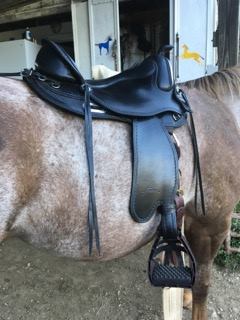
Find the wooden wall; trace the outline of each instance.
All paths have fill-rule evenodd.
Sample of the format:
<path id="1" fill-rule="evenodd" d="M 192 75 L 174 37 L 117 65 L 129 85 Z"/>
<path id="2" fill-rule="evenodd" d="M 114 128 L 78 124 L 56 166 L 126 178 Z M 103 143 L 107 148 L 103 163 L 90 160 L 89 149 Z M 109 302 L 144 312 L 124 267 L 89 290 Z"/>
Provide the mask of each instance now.
<path id="1" fill-rule="evenodd" d="M 72 11 L 71 10 L 71 0 L 41 0 L 43 1 L 35 0 L 0 0 L 0 25 L 2 24 L 35 18 L 53 15 Z"/>
<path id="2" fill-rule="evenodd" d="M 240 0 L 218 0 L 218 17 L 219 21 L 218 26 L 216 43 L 218 48 L 218 65 L 220 69 L 233 66 L 240 63 L 239 54 L 240 54 L 239 47 L 240 16 L 239 9 L 240 11 Z"/>

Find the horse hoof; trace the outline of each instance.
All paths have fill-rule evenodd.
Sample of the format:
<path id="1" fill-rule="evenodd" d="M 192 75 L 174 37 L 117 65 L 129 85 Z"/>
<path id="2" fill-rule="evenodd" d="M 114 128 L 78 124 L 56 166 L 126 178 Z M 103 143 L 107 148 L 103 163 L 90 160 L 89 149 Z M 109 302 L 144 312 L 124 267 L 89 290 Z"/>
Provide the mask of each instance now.
<path id="1" fill-rule="evenodd" d="M 192 291 L 190 289 L 186 289 L 184 290 L 183 303 L 183 308 L 188 310 L 192 310 Z"/>

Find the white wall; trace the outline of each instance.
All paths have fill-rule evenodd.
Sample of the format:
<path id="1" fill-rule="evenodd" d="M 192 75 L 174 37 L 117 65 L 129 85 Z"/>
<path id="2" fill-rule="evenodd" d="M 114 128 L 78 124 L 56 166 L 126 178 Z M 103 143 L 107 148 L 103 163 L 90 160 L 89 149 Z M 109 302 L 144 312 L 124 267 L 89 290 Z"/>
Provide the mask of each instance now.
<path id="1" fill-rule="evenodd" d="M 59 33 L 54 33 L 50 25 L 47 25 L 35 27 L 31 27 L 30 29 L 32 32 L 34 37 L 40 45 L 42 38 L 47 38 L 51 40 L 62 42 L 73 41 L 72 22 L 64 22 L 62 23 L 61 24 L 61 29 Z M 16 30 L 3 32 L 0 32 L 0 41 L 7 41 L 11 39 L 12 38 L 16 39 L 14 40 L 22 39 L 22 35 L 25 30 L 26 29 L 20 29 Z"/>

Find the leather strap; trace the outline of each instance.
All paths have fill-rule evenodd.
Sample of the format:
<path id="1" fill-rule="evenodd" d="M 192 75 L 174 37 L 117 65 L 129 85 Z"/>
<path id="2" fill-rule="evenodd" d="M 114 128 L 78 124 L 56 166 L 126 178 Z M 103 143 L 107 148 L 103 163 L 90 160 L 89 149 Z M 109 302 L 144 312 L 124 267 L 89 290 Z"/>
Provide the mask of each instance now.
<path id="1" fill-rule="evenodd" d="M 22 72 L 16 72 L 14 73 L 0 73 L 0 77 L 11 77 L 18 76 L 22 76 Z"/>
<path id="2" fill-rule="evenodd" d="M 90 103 L 90 87 L 86 84 L 81 87 L 85 93 L 84 109 L 85 113 L 84 115 L 85 137 L 85 142 L 87 159 L 89 178 L 89 199 L 88 216 L 89 238 L 89 255 L 93 254 L 92 253 L 93 243 L 94 232 L 95 234 L 96 247 L 100 256 L 100 245 L 99 232 L 97 215 L 96 200 L 95 194 L 94 177 L 94 169 L 93 148 L 92 125 L 92 119 Z"/>
<path id="3" fill-rule="evenodd" d="M 186 95 L 183 90 L 177 88 L 176 92 L 176 96 L 177 96 L 179 101 L 185 109 L 189 111 L 190 117 L 190 127 L 191 137 L 194 155 L 194 164 L 195 186 L 195 210 L 197 214 L 198 189 L 199 186 L 200 195 L 201 207 L 201 208 L 203 215 L 206 215 L 205 204 L 204 193 L 203 188 L 202 177 L 200 161 L 198 145 L 195 127 L 193 116 L 193 114 L 188 100 Z"/>

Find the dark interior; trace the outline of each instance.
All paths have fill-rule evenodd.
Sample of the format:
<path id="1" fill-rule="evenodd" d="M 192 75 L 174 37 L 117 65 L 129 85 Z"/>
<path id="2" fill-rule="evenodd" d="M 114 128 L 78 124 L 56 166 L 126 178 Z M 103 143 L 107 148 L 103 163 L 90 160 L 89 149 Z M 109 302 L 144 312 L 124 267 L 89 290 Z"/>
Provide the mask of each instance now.
<path id="1" fill-rule="evenodd" d="M 126 28 L 139 36 L 139 46 L 144 50 L 151 51 L 151 53 L 156 53 L 160 46 L 164 45 L 169 44 L 169 0 L 130 0 L 128 1 L 120 2 L 120 20 L 121 26 Z M 150 42 L 150 46 L 145 43 L 146 48 L 144 48 L 144 39 L 146 31 L 146 27 L 150 29 L 150 35 L 146 35 L 146 40 Z M 160 26 L 159 30 L 156 28 Z"/>

